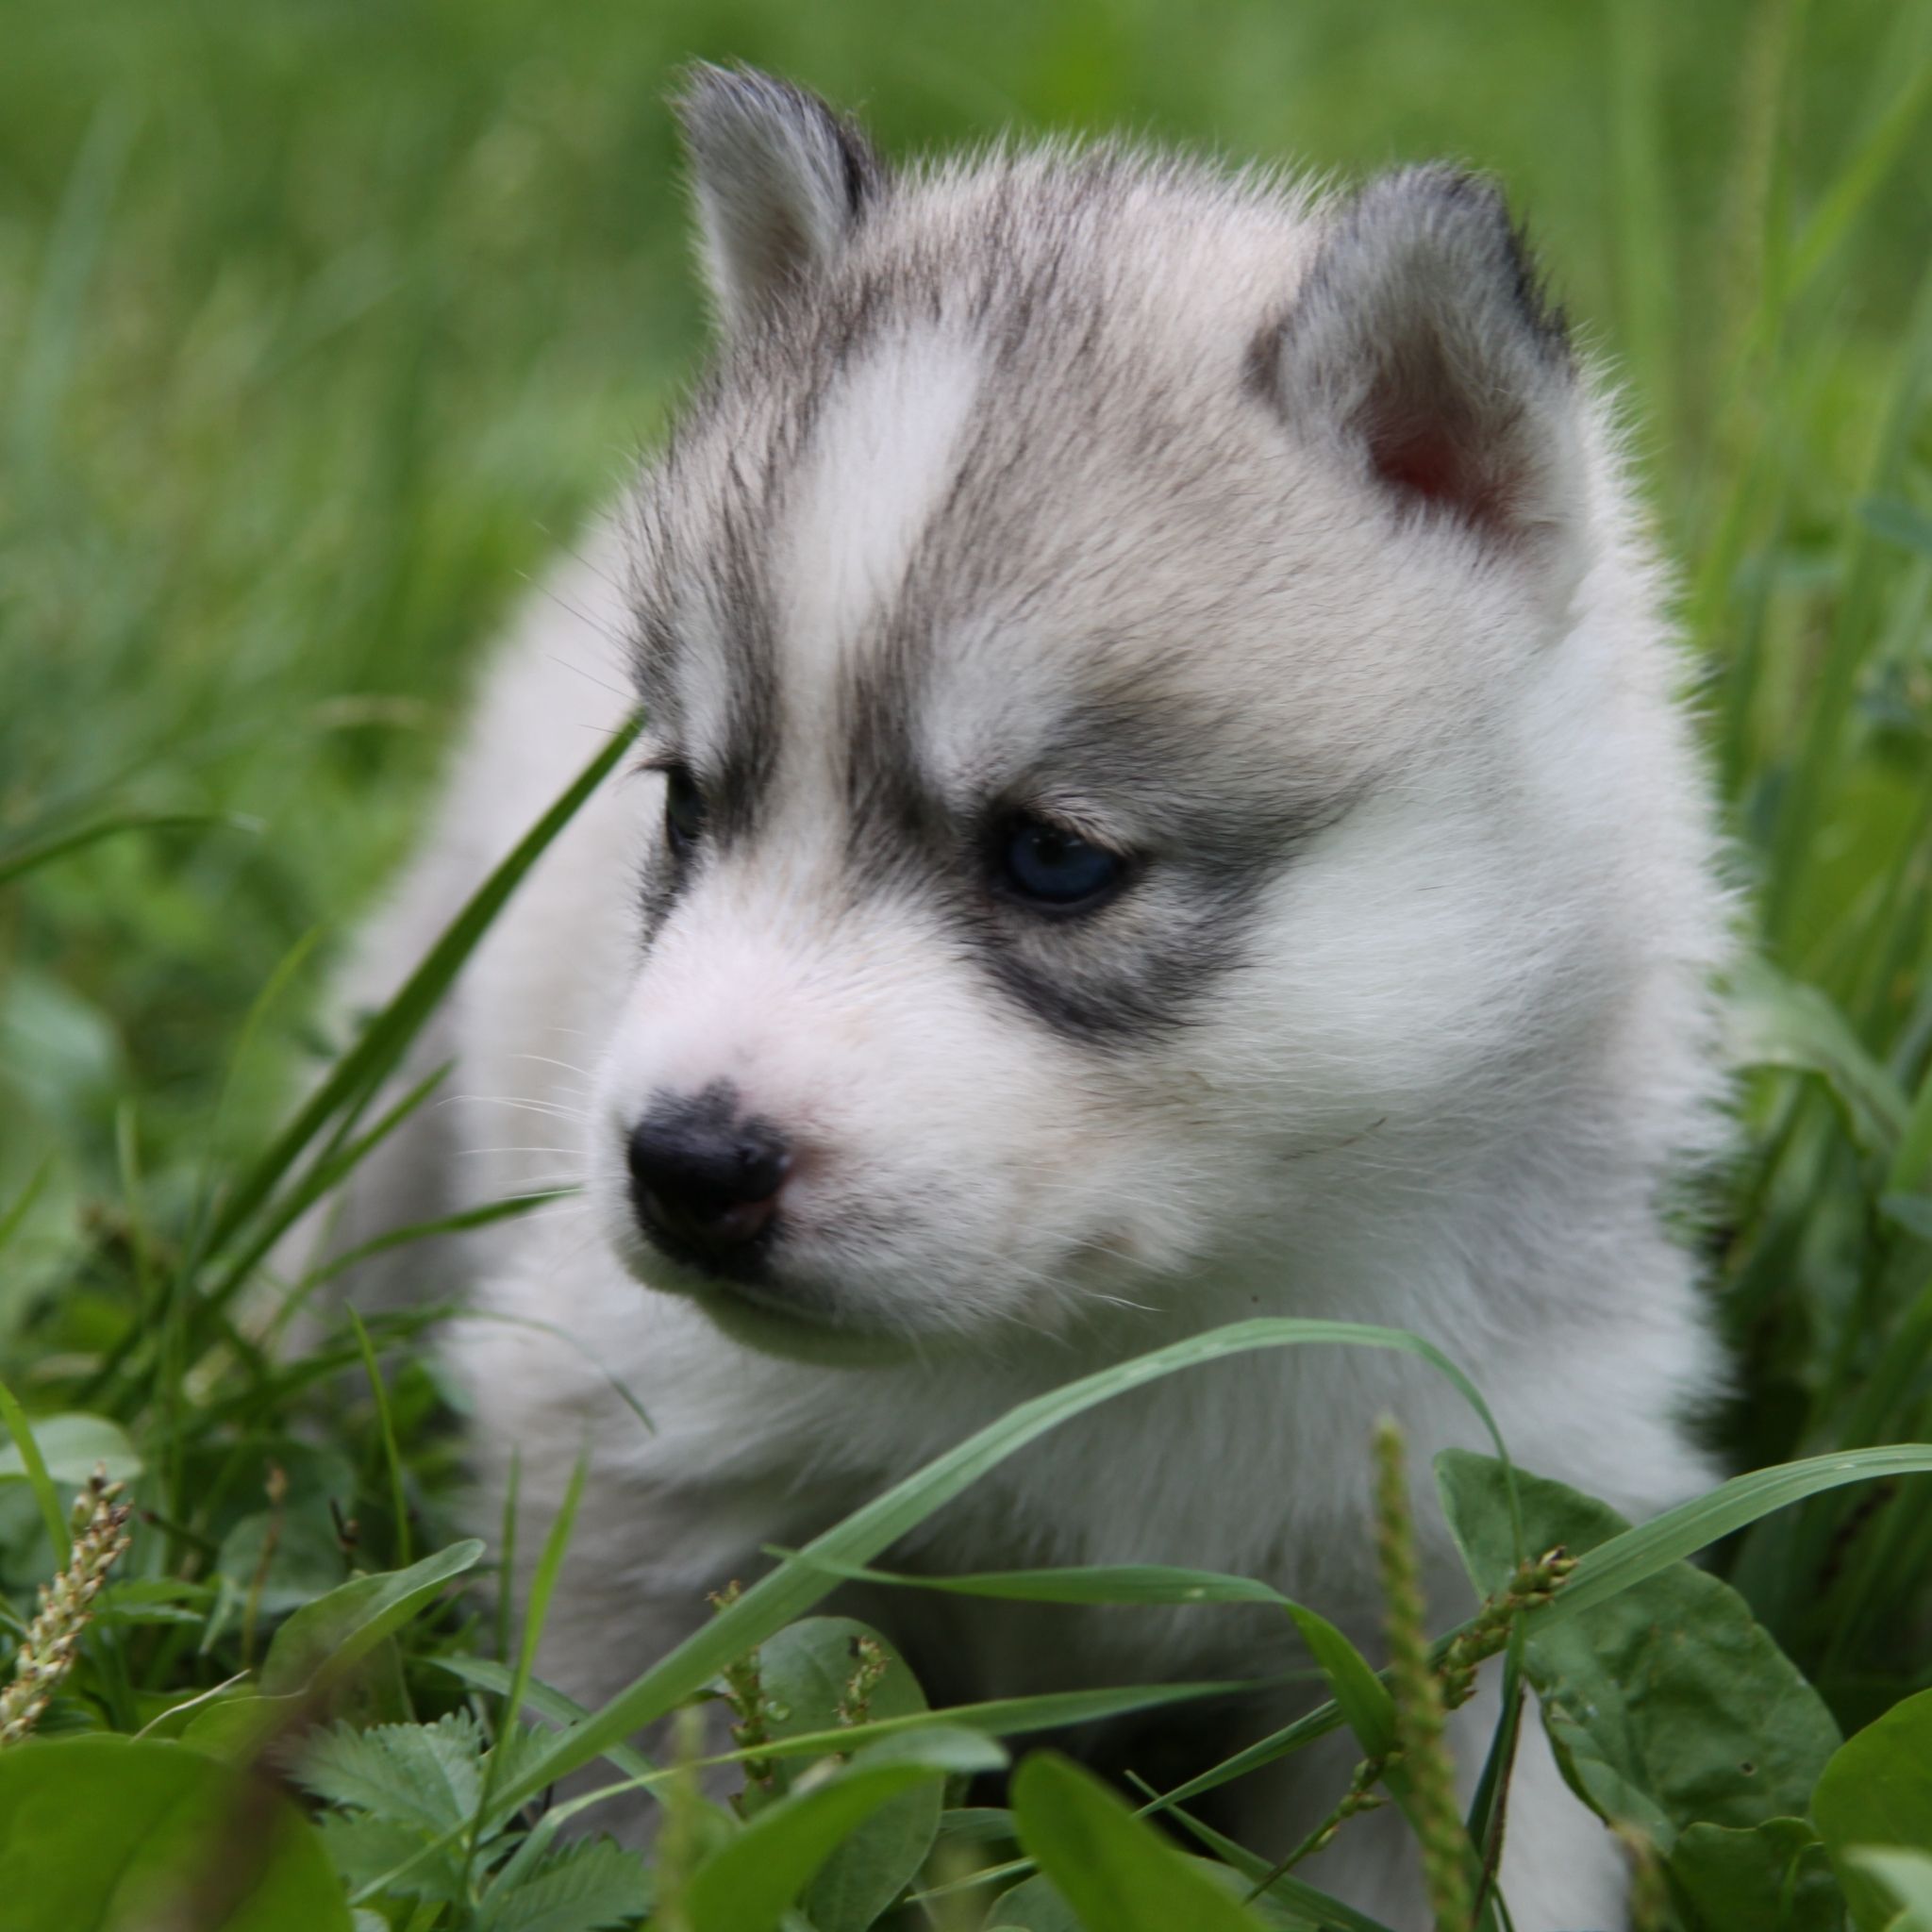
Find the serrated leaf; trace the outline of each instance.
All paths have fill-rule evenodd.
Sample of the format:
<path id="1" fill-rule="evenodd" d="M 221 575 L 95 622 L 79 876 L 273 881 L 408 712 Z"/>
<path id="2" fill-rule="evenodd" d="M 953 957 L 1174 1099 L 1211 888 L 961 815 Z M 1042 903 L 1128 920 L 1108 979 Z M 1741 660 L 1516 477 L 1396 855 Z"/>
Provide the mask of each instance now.
<path id="1" fill-rule="evenodd" d="M 599 1932 L 632 1922 L 651 1908 L 652 1891 L 648 1874 L 638 1857 L 608 1838 L 573 1845 L 550 1857 L 532 1873 L 508 1885 L 492 1887 L 484 1898 L 476 1918 L 476 1932 Z"/>
<path id="2" fill-rule="evenodd" d="M 317 1730 L 306 1743 L 293 1768 L 304 1787 L 330 1803 L 360 1810 L 386 1821 L 409 1824 L 437 1835 L 469 1822 L 481 1792 L 481 1733 L 475 1718 L 466 1713 L 450 1713 L 431 1724 L 387 1724 L 358 1730 L 343 1723 Z"/>
<path id="3" fill-rule="evenodd" d="M 1681 1830 L 1701 1821 L 1742 1829 L 1800 1812 L 1839 1738 L 1823 1700 L 1752 1617 L 1739 1593 L 1718 1579 L 1680 1562 L 1572 1618 L 1544 1622 L 1563 1601 L 1527 1618 L 1524 1663 L 1542 1703 L 1544 1722 L 1565 1775 L 1585 1800 L 1610 1823 L 1640 1831 L 1668 1854 Z M 1499 1463 L 1470 1453 L 1448 1450 L 1436 1464 L 1444 1510 L 1477 1588 L 1489 1594 L 1503 1589 L 1513 1570 L 1513 1547 Z M 1574 1556 L 1600 1547 L 1629 1529 L 1614 1509 L 1562 1484 L 1517 1470 L 1516 1480 L 1525 1537 L 1538 1551 L 1562 1543 Z"/>
<path id="4" fill-rule="evenodd" d="M 332 1865 L 348 1890 L 357 1890 L 406 1866 L 401 1876 L 386 1888 L 396 1896 L 442 1901 L 455 1900 L 459 1889 L 459 1858 L 452 1851 L 410 1862 L 424 1847 L 426 1839 L 420 1828 L 390 1819 L 337 1812 L 325 1814 L 317 1824 Z"/>

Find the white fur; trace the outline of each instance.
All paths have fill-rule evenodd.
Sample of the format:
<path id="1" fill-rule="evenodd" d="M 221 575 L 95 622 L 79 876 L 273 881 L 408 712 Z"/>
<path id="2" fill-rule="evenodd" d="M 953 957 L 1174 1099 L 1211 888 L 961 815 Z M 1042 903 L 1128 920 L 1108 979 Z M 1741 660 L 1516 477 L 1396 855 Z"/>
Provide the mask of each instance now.
<path id="1" fill-rule="evenodd" d="M 1267 308 L 1291 301 L 1329 219 L 1291 194 L 1152 169 L 1121 191 L 1109 259 L 1145 379 L 1218 455 L 1198 477 L 1133 469 L 1107 441 L 1106 406 L 1018 388 L 957 312 L 886 332 L 830 385 L 770 530 L 785 724 L 770 829 L 698 874 L 640 956 L 631 882 L 658 860 L 661 778 L 615 779 L 567 830 L 486 941 L 431 1051 L 458 1053 L 464 1091 L 353 1211 L 361 1228 L 570 1177 L 590 1183 L 586 1203 L 493 1231 L 460 1257 L 482 1315 L 461 1328 L 486 1474 L 520 1456 L 527 1516 L 548 1511 L 588 1436 L 591 1497 L 546 1642 L 543 1674 L 584 1699 L 607 1697 L 705 1617 L 704 1591 L 761 1568 L 760 1544 L 799 1541 L 1028 1395 L 1175 1337 L 1258 1312 L 1334 1316 L 1415 1329 L 1478 1379 L 1518 1459 L 1646 1516 L 1707 1480 L 1677 1417 L 1716 1377 L 1688 1260 L 1659 1225 L 1657 1189 L 1715 1141 L 1707 977 L 1724 946 L 1708 814 L 1648 559 L 1599 403 L 1570 403 L 1539 525 L 1565 519 L 1562 556 L 1507 565 L 1439 518 L 1391 524 L 1358 480 L 1237 394 L 1243 354 Z M 1253 943 L 1178 1029 L 1100 1052 L 1014 1008 L 924 902 L 850 890 L 835 690 L 908 577 L 974 425 L 1025 416 L 1037 490 L 1011 541 L 1059 546 L 1018 591 L 990 572 L 934 593 L 932 662 L 914 733 L 936 791 L 963 801 L 1101 671 L 1226 708 L 1194 747 L 1200 782 L 1346 787 L 1360 798 L 1264 881 Z M 1420 1469 L 1444 1444 L 1487 1445 L 1454 1391 L 1412 1359 L 1360 1350 L 1266 1352 L 1170 1379 L 1059 1430 L 977 1486 L 895 1558 L 947 1571 L 1050 1562 L 1171 1561 L 1261 1575 L 1375 1642 L 1365 1444 L 1378 1412 L 1399 1416 Z M 389 983 L 621 718 L 636 562 L 621 518 L 533 606 L 492 671 L 436 833 L 367 948 L 358 985 Z M 722 1080 L 797 1139 L 784 1278 L 836 1313 L 836 1333 L 769 1314 L 655 1263 L 633 1221 L 622 1147 L 648 1097 Z M 1237 1610 L 950 1612 L 907 1597 L 891 1607 L 963 1695 L 1268 1670 L 1298 1661 L 1274 1621 Z M 1503 1879 L 1523 1932 L 1610 1924 L 1623 1910 L 1615 1844 L 1562 1790 L 1541 1738 L 1526 1740 Z M 691 579 L 649 586 L 686 625 L 685 734 L 701 745 L 727 731 L 726 611 L 703 580 L 704 438 L 648 500 Z M 896 274 L 894 249 L 966 253 L 991 202 L 1055 164 L 1024 157 L 900 183 L 848 242 L 855 273 Z M 1391 1825 L 1352 1824 L 1308 1875 L 1408 1926 L 1423 1920 Z M 1174 785 L 1056 787 L 1046 772 L 1034 792 L 1100 836 L 1161 855 Z M 1347 1766 L 1330 1756 L 1253 1781 L 1244 1829 L 1274 1852 L 1333 1798 Z M 753 378 L 714 404 L 719 450 L 756 447 L 766 399 Z M 1443 1624 L 1469 1608 L 1469 1591 L 1433 1514 L 1426 1529 L 1433 1614 Z M 757 328 L 748 282 L 717 264 L 736 330 Z M 701 206 L 742 208 L 758 183 L 701 181 Z M 812 266 L 835 248 L 815 190 Z M 1489 1708 L 1460 1725 L 1471 1776 Z M 642 1402 L 651 1431 L 610 1394 L 612 1377 Z"/>

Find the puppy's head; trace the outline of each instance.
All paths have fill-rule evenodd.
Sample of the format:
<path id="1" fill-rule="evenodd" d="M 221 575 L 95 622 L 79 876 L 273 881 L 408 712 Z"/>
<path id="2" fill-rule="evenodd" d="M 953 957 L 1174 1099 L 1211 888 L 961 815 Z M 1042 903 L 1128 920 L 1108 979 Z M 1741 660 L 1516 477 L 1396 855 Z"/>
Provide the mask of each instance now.
<path id="1" fill-rule="evenodd" d="M 719 368 L 641 493 L 636 518 L 636 671 L 648 719 L 639 973 L 602 1072 L 597 1128 L 618 1152 L 603 1211 L 638 1274 L 772 1331 L 904 1339 L 1061 1325 L 1121 1302 L 1167 1307 L 1223 1263 L 1269 1254 L 1291 1269 L 1296 1228 L 1341 1208 L 1324 1155 L 1443 1116 L 1535 1018 L 1561 948 L 1539 878 L 1558 835 L 1523 768 L 1524 714 L 1557 655 L 1591 554 L 1589 414 L 1501 204 L 1488 186 L 1445 170 L 1406 172 L 1337 207 L 1105 150 L 992 158 L 893 179 L 855 130 L 812 98 L 759 75 L 700 71 L 682 103 L 708 274 L 727 341 Z"/>

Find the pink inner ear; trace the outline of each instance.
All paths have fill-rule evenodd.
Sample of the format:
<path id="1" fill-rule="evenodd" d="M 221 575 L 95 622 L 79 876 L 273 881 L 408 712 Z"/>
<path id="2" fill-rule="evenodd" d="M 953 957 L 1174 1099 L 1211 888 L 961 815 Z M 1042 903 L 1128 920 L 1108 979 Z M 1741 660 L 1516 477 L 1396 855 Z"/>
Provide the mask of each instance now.
<path id="1" fill-rule="evenodd" d="M 1445 420 L 1409 421 L 1378 425 L 1368 439 L 1374 471 L 1391 489 L 1440 506 L 1486 531 L 1505 533 L 1511 524 L 1512 493 L 1507 481 L 1457 433 L 1457 425 Z"/>

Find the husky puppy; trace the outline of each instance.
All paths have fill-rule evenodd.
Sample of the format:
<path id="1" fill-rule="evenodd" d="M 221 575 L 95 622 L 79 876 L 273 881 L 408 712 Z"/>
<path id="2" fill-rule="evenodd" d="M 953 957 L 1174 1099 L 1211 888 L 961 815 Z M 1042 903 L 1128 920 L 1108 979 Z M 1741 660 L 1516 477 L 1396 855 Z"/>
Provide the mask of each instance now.
<path id="1" fill-rule="evenodd" d="M 665 453 L 525 617 L 488 682 L 434 838 L 365 946 L 355 987 L 379 997 L 637 700 L 649 718 L 641 759 L 574 821 L 491 934 L 425 1049 L 464 1091 L 368 1178 L 338 1240 L 557 1181 L 583 1181 L 584 1203 L 480 1234 L 458 1258 L 484 1319 L 463 1324 L 478 1458 L 499 1480 L 517 1455 L 527 1518 L 553 1505 L 588 1437 L 591 1491 L 541 1670 L 581 1699 L 604 1699 L 708 1616 L 706 1600 L 1027 1396 L 1168 1341 L 1257 1313 L 1346 1318 L 1415 1329 L 1470 1368 L 1518 1458 L 1646 1517 L 1707 1480 L 1676 1417 L 1718 1373 L 1664 1197 L 1717 1140 L 1710 974 L 1724 949 L 1711 813 L 1607 404 L 1578 366 L 1494 190 L 1449 167 L 1407 168 L 1345 197 L 1119 147 L 1010 149 L 895 171 L 820 101 L 758 74 L 699 70 L 680 102 L 723 351 Z M 1454 1391 L 1412 1357 L 1302 1347 L 1182 1373 L 1060 1428 L 971 1491 L 891 1560 L 934 1571 L 1159 1560 L 1263 1576 L 1377 1644 L 1366 1446 L 1378 1412 L 1400 1418 L 1414 1457 L 1484 1438 Z M 903 1592 L 872 1607 L 945 1700 L 1145 1679 L 1263 1675 L 1303 1664 L 1272 1617 L 1236 1609 L 1021 1609 Z M 1502 1882 L 1524 1932 L 1619 1923 L 1624 1884 L 1615 1842 L 1566 1790 L 1534 1725 L 1522 1746 Z M 1225 1789 L 1236 1835 L 1277 1854 L 1335 1799 L 1349 1758 L 1317 1752 Z M 1309 1877 L 1400 1926 L 1423 1922 L 1418 1881 L 1387 1814 L 1350 1824 Z M 1291 1700 L 1093 1744 L 1141 1769 L 1197 1769 L 1286 1720 Z M 1433 1618 L 1445 1626 L 1473 1602 L 1440 1520 L 1424 1506 Z M 1480 1698 L 1457 1723 L 1472 1785 L 1494 1709 Z"/>

